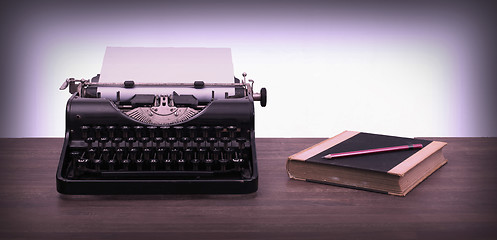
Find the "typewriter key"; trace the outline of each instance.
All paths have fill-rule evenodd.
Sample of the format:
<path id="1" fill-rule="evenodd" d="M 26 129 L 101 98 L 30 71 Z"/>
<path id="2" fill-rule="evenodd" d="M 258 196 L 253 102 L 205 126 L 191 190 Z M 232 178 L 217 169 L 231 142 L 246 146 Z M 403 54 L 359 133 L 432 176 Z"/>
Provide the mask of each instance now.
<path id="1" fill-rule="evenodd" d="M 163 139 L 167 139 L 168 137 L 168 135 L 170 127 L 168 126 L 161 126 L 160 128 L 161 130 Z"/>
<path id="2" fill-rule="evenodd" d="M 155 144 L 156 142 L 156 147 L 157 149 L 160 148 L 160 145 L 164 139 L 161 137 L 155 137 L 154 140 Z"/>
<path id="3" fill-rule="evenodd" d="M 200 137 L 196 137 L 194 140 L 194 141 L 196 144 L 197 149 L 200 149 L 202 141 L 203 142 L 204 142 L 204 138 Z"/>
<path id="4" fill-rule="evenodd" d="M 216 126 L 214 127 L 216 139 L 217 137 L 218 139 L 221 138 L 221 135 L 224 128 L 221 126 Z"/>
<path id="5" fill-rule="evenodd" d="M 197 127 L 195 126 L 188 126 L 187 128 L 189 133 L 189 136 L 191 139 L 195 138 L 196 134 L 196 131 Z"/>
<path id="6" fill-rule="evenodd" d="M 143 133 L 143 126 L 134 126 L 135 131 L 135 135 L 137 139 L 140 139 L 142 137 Z"/>
<path id="7" fill-rule="evenodd" d="M 183 143 L 183 149 L 186 149 L 188 146 L 189 141 L 190 143 L 190 138 L 188 137 L 183 137 L 179 140 Z"/>
<path id="8" fill-rule="evenodd" d="M 182 136 L 183 126 L 175 126 L 173 127 L 176 133 L 176 138 L 180 139 Z"/>
<path id="9" fill-rule="evenodd" d="M 96 139 L 100 139 L 101 138 L 102 128 L 101 126 L 95 126 L 94 129 L 95 133 L 95 137 Z"/>
<path id="10" fill-rule="evenodd" d="M 209 131 L 210 127 L 208 126 L 202 126 L 201 128 L 204 140 L 205 138 L 206 140 L 209 136 Z"/>
<path id="11" fill-rule="evenodd" d="M 116 127 L 114 126 L 107 126 L 108 134 L 109 139 L 113 139 L 115 136 L 115 131 Z"/>
<path id="12" fill-rule="evenodd" d="M 235 126 L 230 126 L 227 128 L 229 133 L 229 137 L 233 139 L 235 138 L 236 130 L 237 132 L 237 127 Z"/>
<path id="13" fill-rule="evenodd" d="M 158 162 L 158 159 L 151 159 L 150 162 L 150 170 L 152 171 L 156 171 Z"/>
<path id="14" fill-rule="evenodd" d="M 80 127 L 81 129 L 81 135 L 82 139 L 87 139 L 89 136 L 89 131 L 90 127 L 88 126 L 82 126 Z"/>

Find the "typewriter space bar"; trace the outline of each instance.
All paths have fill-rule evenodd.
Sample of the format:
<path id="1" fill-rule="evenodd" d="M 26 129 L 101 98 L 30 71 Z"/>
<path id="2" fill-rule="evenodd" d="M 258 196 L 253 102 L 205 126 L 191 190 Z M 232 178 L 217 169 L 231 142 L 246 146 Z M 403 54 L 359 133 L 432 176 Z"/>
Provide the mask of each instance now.
<path id="1" fill-rule="evenodd" d="M 165 176 L 169 177 L 178 176 L 189 177 L 193 177 L 200 176 L 198 177 L 206 176 L 210 176 L 214 175 L 214 172 L 210 171 L 114 171 L 108 172 L 104 171 L 100 173 L 104 177 L 158 177 Z"/>

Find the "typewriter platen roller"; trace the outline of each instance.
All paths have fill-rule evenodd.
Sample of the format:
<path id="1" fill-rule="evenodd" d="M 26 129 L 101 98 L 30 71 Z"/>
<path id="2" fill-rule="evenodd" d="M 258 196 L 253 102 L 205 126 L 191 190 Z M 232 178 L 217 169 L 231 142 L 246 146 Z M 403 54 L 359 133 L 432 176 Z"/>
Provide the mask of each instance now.
<path id="1" fill-rule="evenodd" d="M 68 88 L 72 95 L 67 103 L 65 139 L 57 172 L 57 191 L 64 194 L 150 194 L 173 193 L 248 193 L 257 191 L 258 177 L 254 131 L 254 101 L 260 101 L 261 106 L 265 106 L 267 98 L 265 87 L 258 93 L 253 93 L 253 80 L 247 80 L 245 72 L 242 81 L 234 77 L 232 83 L 223 82 L 215 83 L 198 80 L 190 82 L 162 82 L 148 83 L 125 79 L 121 82 L 110 83 L 100 82 L 100 74 L 90 80 L 80 79 L 68 79 L 61 85 L 61 90 Z"/>

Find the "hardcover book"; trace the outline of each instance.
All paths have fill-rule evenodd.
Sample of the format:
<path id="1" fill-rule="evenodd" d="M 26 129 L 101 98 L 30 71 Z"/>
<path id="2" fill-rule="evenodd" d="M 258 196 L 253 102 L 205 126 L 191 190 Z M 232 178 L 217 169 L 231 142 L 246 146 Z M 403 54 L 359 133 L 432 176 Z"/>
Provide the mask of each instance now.
<path id="1" fill-rule="evenodd" d="M 336 136 L 323 141 L 289 157 L 287 161 L 287 173 L 291 179 L 342 186 L 400 196 L 404 196 L 416 186 L 447 162 L 442 153 L 442 148 L 447 144 L 443 142 L 383 135 L 351 131 L 344 131 Z M 421 144 L 423 148 L 411 148 L 400 150 L 362 154 L 326 159 L 324 155 L 387 148 L 403 145 L 415 145 Z"/>

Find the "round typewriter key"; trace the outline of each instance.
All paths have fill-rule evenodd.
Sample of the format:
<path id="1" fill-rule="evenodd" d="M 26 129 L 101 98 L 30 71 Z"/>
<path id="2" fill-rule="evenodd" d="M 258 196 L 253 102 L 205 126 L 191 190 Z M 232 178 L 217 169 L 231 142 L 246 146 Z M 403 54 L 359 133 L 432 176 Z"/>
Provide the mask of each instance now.
<path id="1" fill-rule="evenodd" d="M 176 134 L 176 138 L 178 138 L 178 139 L 182 137 L 183 126 L 174 126 L 174 127 Z"/>
<path id="2" fill-rule="evenodd" d="M 85 142 L 89 145 L 86 147 L 91 148 L 92 148 L 92 145 L 94 141 L 94 138 L 93 137 L 89 137 L 85 139 Z"/>
<path id="3" fill-rule="evenodd" d="M 236 141 L 237 141 L 239 145 L 239 149 L 242 150 L 245 148 L 245 144 L 247 140 L 248 139 L 242 138 L 237 138 Z"/>
<path id="4" fill-rule="evenodd" d="M 176 141 L 176 138 L 174 137 L 169 137 L 168 139 L 167 137 L 167 141 L 169 144 L 169 148 L 172 149 L 174 148 L 174 145 Z"/>
<path id="5" fill-rule="evenodd" d="M 217 141 L 217 139 L 215 138 L 208 138 L 208 140 L 207 140 L 210 144 L 211 151 L 213 148 L 214 150 L 214 145 Z"/>
<path id="6" fill-rule="evenodd" d="M 230 126 L 227 128 L 229 132 L 229 137 L 233 139 L 234 137 L 235 139 L 236 130 L 237 132 L 237 127 L 235 126 Z"/>
<path id="7" fill-rule="evenodd" d="M 123 140 L 122 138 L 118 137 L 114 138 L 113 139 L 114 147 L 117 148 L 118 148 L 120 144 Z"/>
<path id="8" fill-rule="evenodd" d="M 148 131 L 150 139 L 154 139 L 155 135 L 155 132 L 157 128 L 156 126 L 147 126 Z"/>
<path id="9" fill-rule="evenodd" d="M 221 171 L 226 171 L 228 162 L 228 158 L 227 160 L 224 156 L 225 155 L 221 153 L 220 155 L 220 159 L 217 161 L 219 162 Z"/>
<path id="10" fill-rule="evenodd" d="M 100 126 L 95 126 L 94 129 L 95 133 L 95 137 L 96 139 L 100 139 L 101 137 L 102 127 Z"/>
<path id="11" fill-rule="evenodd" d="M 122 131 L 122 137 L 123 139 L 127 139 L 129 135 L 129 127 L 127 126 L 123 126 L 121 127 Z"/>
<path id="12" fill-rule="evenodd" d="M 221 139 L 221 143 L 222 141 L 225 149 L 228 147 L 228 143 L 232 141 L 231 140 L 229 137 L 222 137 Z"/>
<path id="13" fill-rule="evenodd" d="M 214 127 L 216 138 L 219 138 L 217 139 L 221 138 L 221 135 L 224 128 L 221 126 L 216 126 Z"/>
<path id="14" fill-rule="evenodd" d="M 163 139 L 162 137 L 156 137 L 155 136 L 154 141 L 156 144 L 156 148 L 160 148 L 160 144 L 162 143 Z"/>
<path id="15" fill-rule="evenodd" d="M 201 128 L 204 140 L 205 139 L 207 139 L 209 135 L 209 131 L 210 127 L 208 126 L 202 126 Z"/>
<path id="16" fill-rule="evenodd" d="M 90 127 L 88 126 L 82 126 L 80 127 L 81 129 L 81 135 L 82 139 L 87 139 L 89 135 L 89 131 Z"/>
<path id="17" fill-rule="evenodd" d="M 204 138 L 200 137 L 198 137 L 194 139 L 194 141 L 196 144 L 197 149 L 199 149 L 201 147 L 201 143 L 204 142 Z"/>
<path id="18" fill-rule="evenodd" d="M 109 139 L 113 139 L 115 136 L 115 131 L 116 127 L 114 126 L 107 126 L 108 134 Z"/>
<path id="19" fill-rule="evenodd" d="M 135 134 L 136 138 L 140 139 L 142 136 L 143 130 L 143 126 L 134 126 L 135 132 Z"/>
<path id="20" fill-rule="evenodd" d="M 194 139 L 196 135 L 196 131 L 197 127 L 195 126 L 188 126 L 187 128 L 189 133 L 189 137 L 193 139 L 193 137 Z"/>
<path id="21" fill-rule="evenodd" d="M 183 137 L 179 140 L 183 143 L 183 149 L 186 149 L 188 146 L 189 141 L 190 143 L 190 138 L 188 137 Z"/>
<path id="22" fill-rule="evenodd" d="M 150 170 L 152 171 L 156 171 L 157 167 L 158 159 L 151 159 L 150 162 Z"/>
<path id="23" fill-rule="evenodd" d="M 168 126 L 161 126 L 160 128 L 162 133 L 162 137 L 165 139 L 169 138 L 168 137 L 168 135 L 170 127 Z"/>

